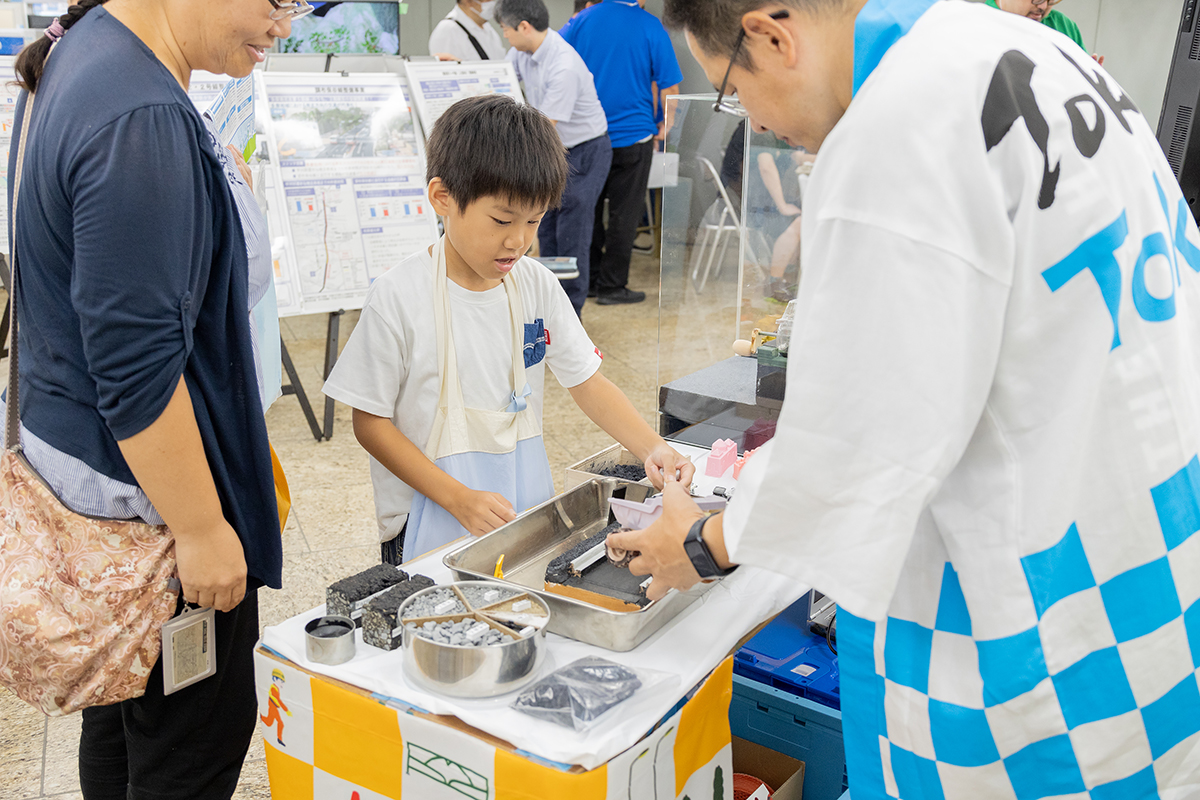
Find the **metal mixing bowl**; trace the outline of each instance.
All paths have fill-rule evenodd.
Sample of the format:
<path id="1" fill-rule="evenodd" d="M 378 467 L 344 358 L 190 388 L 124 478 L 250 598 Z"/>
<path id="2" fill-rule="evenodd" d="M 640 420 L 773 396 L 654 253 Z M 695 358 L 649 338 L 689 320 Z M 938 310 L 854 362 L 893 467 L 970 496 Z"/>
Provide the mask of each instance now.
<path id="1" fill-rule="evenodd" d="M 475 647 L 437 642 L 418 634 L 407 627 L 406 612 L 410 605 L 421 596 L 445 589 L 447 584 L 422 590 L 406 600 L 399 610 L 399 624 L 404 626 L 402 663 L 405 674 L 413 683 L 434 693 L 467 698 L 488 698 L 518 690 L 537 677 L 544 655 L 545 630 L 550 618 L 550 609 L 542 599 L 531 593 L 526 596 L 533 606 L 545 614 L 542 623 L 533 625 L 535 632 L 524 637 L 489 646 Z M 481 581 L 469 581 L 448 585 L 499 589 L 506 593 L 513 593 L 513 587 Z M 431 619 L 472 617 L 481 619 L 487 617 L 487 612 L 473 609 L 464 597 L 455 593 L 468 609 L 467 614 L 455 614 Z"/>

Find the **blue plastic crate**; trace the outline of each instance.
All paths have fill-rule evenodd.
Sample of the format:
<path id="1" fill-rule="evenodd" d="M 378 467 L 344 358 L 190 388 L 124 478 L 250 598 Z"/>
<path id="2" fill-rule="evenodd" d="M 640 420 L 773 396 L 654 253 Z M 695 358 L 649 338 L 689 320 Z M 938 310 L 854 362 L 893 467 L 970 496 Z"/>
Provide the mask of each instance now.
<path id="1" fill-rule="evenodd" d="M 768 686 L 735 673 L 733 680 L 733 695 L 730 707 L 731 734 L 805 762 L 803 800 L 838 800 L 847 789 L 842 729 L 841 712 L 786 691 Z"/>
<path id="2" fill-rule="evenodd" d="M 786 610 L 762 630 L 735 654 L 734 673 L 759 682 L 840 710 L 840 686 L 837 660 L 824 637 L 811 634 L 807 625 L 808 602 L 804 599 Z"/>

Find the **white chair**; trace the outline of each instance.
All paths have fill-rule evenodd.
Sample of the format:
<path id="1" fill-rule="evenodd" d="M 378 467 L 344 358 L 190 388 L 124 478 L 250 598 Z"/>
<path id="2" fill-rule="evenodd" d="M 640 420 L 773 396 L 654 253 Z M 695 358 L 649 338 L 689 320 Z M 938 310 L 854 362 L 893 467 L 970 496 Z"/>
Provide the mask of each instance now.
<path id="1" fill-rule="evenodd" d="M 728 234 L 741 234 L 741 227 L 738 210 L 734 206 L 723 184 L 718 171 L 708 158 L 698 157 L 703 169 L 713 181 L 719 193 L 719 198 L 705 215 L 700 227 L 703 232 L 699 242 L 695 246 L 692 258 L 692 280 L 698 294 L 703 291 L 710 277 L 715 278 L 719 276 L 729 241 Z M 715 210 L 717 218 L 715 224 L 711 218 Z M 703 276 L 700 275 L 703 261 Z M 704 258 L 707 250 L 707 260 Z"/>

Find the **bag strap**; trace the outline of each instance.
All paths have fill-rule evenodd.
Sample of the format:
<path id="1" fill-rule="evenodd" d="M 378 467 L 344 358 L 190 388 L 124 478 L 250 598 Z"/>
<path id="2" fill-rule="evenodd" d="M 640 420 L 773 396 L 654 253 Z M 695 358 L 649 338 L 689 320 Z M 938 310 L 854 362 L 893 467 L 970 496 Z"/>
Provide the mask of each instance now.
<path id="1" fill-rule="evenodd" d="M 463 31 L 467 36 L 471 44 L 475 49 L 481 60 L 490 60 L 490 57 L 480 43 L 460 21 L 454 19 L 454 21 Z"/>
<path id="2" fill-rule="evenodd" d="M 5 424 L 5 449 L 15 449 L 20 447 L 19 428 L 19 360 L 18 317 L 16 297 L 17 291 L 17 214 L 25 152 L 35 95 L 31 91 L 27 96 L 17 154 L 13 184 L 13 206 L 11 212 L 12 239 L 10 251 L 10 295 L 9 300 L 10 320 L 9 369 Z"/>

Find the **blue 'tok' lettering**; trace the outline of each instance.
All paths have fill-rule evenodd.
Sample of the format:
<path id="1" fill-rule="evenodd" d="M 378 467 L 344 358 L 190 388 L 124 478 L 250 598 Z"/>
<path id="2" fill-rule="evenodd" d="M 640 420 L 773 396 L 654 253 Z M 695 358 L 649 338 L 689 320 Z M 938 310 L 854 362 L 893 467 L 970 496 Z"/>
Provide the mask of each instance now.
<path id="1" fill-rule="evenodd" d="M 1098 285 L 1113 322 L 1114 332 L 1111 349 L 1120 346 L 1118 316 L 1120 303 L 1121 281 L 1120 267 L 1114 253 L 1125 241 L 1129 232 L 1126 212 L 1122 211 L 1119 217 L 1111 224 L 1079 245 L 1071 254 L 1041 274 L 1052 292 L 1056 291 L 1085 269 L 1091 272 Z"/>
<path id="2" fill-rule="evenodd" d="M 1195 273 L 1200 273 L 1200 249 L 1187 236 L 1191 214 L 1185 199 L 1179 199 L 1175 221 L 1171 219 L 1168 202 L 1156 173 L 1154 181 L 1166 222 L 1167 233 L 1155 232 L 1144 238 L 1132 275 L 1131 290 L 1135 310 L 1142 319 L 1151 322 L 1168 321 L 1176 315 L 1175 286 L 1181 283 L 1179 261 L 1183 260 Z M 1063 260 L 1041 273 L 1052 293 L 1085 270 L 1089 271 L 1097 283 L 1113 322 L 1114 331 L 1111 349 L 1121 345 L 1118 320 L 1121 298 L 1121 272 L 1115 253 L 1129 236 L 1127 216 L 1124 210 L 1114 222 L 1084 242 Z M 1170 295 L 1164 298 L 1155 297 L 1147 289 L 1145 275 L 1147 263 L 1154 257 L 1166 257 L 1173 277 Z M 1173 241 L 1169 237 L 1173 221 L 1174 227 Z"/>
<path id="3" fill-rule="evenodd" d="M 1134 269 L 1132 283 L 1132 295 L 1135 308 L 1143 319 L 1149 321 L 1164 321 L 1175 317 L 1175 286 L 1172 280 L 1171 293 L 1167 298 L 1158 298 L 1151 295 L 1146 286 L 1144 273 L 1146 264 L 1151 257 L 1162 256 L 1170 263 L 1171 253 L 1167 237 L 1157 231 L 1144 239 L 1142 248 Z"/>

